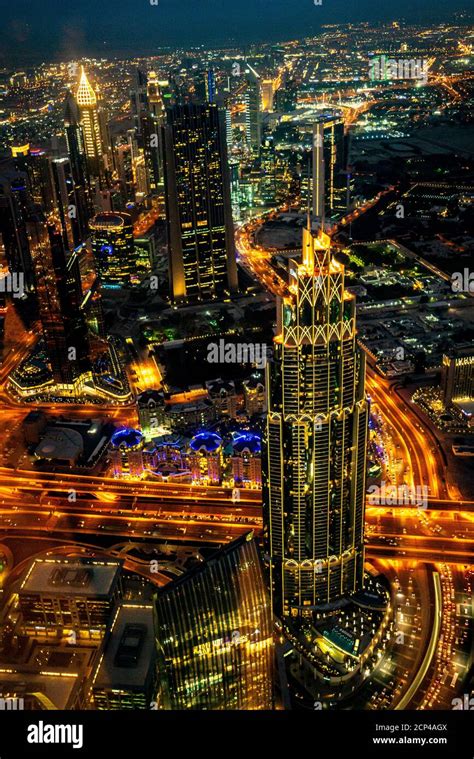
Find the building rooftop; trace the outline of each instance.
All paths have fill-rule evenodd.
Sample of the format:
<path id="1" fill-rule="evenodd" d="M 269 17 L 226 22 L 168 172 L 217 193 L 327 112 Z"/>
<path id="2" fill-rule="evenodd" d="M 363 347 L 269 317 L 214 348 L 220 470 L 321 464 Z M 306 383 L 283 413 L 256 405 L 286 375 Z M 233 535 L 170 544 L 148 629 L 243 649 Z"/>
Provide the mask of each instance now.
<path id="1" fill-rule="evenodd" d="M 94 681 L 94 689 L 144 687 L 149 670 L 154 666 L 155 648 L 153 609 L 152 605 L 122 604 L 117 611 L 98 671 Z"/>
<path id="2" fill-rule="evenodd" d="M 121 569 L 120 562 L 105 561 L 101 562 L 76 559 L 69 561 L 61 557 L 46 559 L 35 559 L 32 564 L 20 588 L 20 594 L 31 593 L 39 593 L 51 595 L 66 595 L 91 597 L 106 596 L 112 591 Z"/>

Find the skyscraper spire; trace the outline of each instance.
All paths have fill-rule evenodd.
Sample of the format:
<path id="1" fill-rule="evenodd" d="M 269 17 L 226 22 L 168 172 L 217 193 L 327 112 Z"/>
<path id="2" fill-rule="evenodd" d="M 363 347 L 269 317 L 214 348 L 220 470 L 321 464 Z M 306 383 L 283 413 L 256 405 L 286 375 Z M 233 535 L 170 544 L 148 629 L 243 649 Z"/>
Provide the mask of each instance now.
<path id="1" fill-rule="evenodd" d="M 88 106 L 95 106 L 97 103 L 97 98 L 94 90 L 87 77 L 84 66 L 81 66 L 81 74 L 76 96 L 76 101 L 79 107 Z"/>

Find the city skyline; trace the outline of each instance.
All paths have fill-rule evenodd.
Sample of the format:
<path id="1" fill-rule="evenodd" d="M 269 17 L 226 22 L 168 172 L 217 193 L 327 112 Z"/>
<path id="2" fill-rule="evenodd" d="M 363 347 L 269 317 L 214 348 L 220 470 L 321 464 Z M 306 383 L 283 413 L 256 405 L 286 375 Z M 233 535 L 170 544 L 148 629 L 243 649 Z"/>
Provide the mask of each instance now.
<path id="1" fill-rule="evenodd" d="M 63 10 L 50 0 L 44 18 L 55 16 L 47 30 L 32 10 L 23 46 L 0 67 L 0 710 L 98 711 L 105 724 L 112 712 L 153 721 L 155 712 L 229 711 L 307 714 L 322 731 L 333 715 L 376 713 L 382 726 L 402 724 L 405 743 L 412 711 L 427 713 L 424 739 L 439 713 L 469 709 L 474 700 L 474 468 L 474 30 L 464 14 L 427 3 L 396 8 L 408 22 L 394 20 L 387 4 L 349 9 L 338 0 L 294 5 L 253 0 L 237 6 L 208 2 L 93 8 L 87 1 Z M 24 34 L 22 5 L 15 13 L 16 34 Z M 10 10 L 3 39 L 11 46 Z"/>

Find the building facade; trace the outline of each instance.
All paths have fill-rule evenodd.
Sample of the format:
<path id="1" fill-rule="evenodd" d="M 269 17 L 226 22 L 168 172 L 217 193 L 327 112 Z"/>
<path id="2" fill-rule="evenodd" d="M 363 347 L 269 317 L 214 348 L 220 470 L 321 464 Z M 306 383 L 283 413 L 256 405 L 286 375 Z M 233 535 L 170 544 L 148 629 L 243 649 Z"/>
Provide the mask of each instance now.
<path id="1" fill-rule="evenodd" d="M 278 302 L 278 334 L 274 341 L 274 361 L 267 366 L 267 419 L 264 461 L 264 532 L 273 608 L 277 618 L 296 618 L 311 614 L 318 606 L 335 602 L 361 588 L 363 584 L 365 479 L 368 409 L 364 391 L 365 377 L 364 357 L 357 344 L 354 297 L 344 289 L 344 266 L 331 255 L 329 237 L 322 232 L 314 234 L 309 223 L 303 234 L 303 263 L 290 262 L 290 296 Z"/>
<path id="2" fill-rule="evenodd" d="M 224 123 L 221 113 L 215 104 L 202 105 L 189 104 L 175 106 L 167 110 L 167 122 L 164 128 L 165 160 L 165 186 L 169 253 L 170 287 L 172 299 L 176 302 L 221 298 L 237 290 L 237 275 Z"/>
<path id="3" fill-rule="evenodd" d="M 155 599 L 156 623 L 156 637 L 160 683 L 159 704 L 164 709 L 260 710 L 272 708 L 272 666 L 273 650 L 271 612 L 259 557 L 253 534 L 249 533 L 228 544 L 202 564 L 160 590 Z"/>

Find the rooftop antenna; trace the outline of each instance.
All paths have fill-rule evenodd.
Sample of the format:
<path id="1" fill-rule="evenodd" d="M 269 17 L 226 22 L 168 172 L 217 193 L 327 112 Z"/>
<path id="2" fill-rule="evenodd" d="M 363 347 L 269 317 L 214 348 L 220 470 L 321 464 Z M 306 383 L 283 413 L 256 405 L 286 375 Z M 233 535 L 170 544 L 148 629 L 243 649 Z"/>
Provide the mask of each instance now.
<path id="1" fill-rule="evenodd" d="M 312 195 L 310 177 L 311 165 L 310 158 L 310 154 L 308 154 L 307 169 L 307 228 L 310 232 L 311 228 L 311 215 Z"/>

